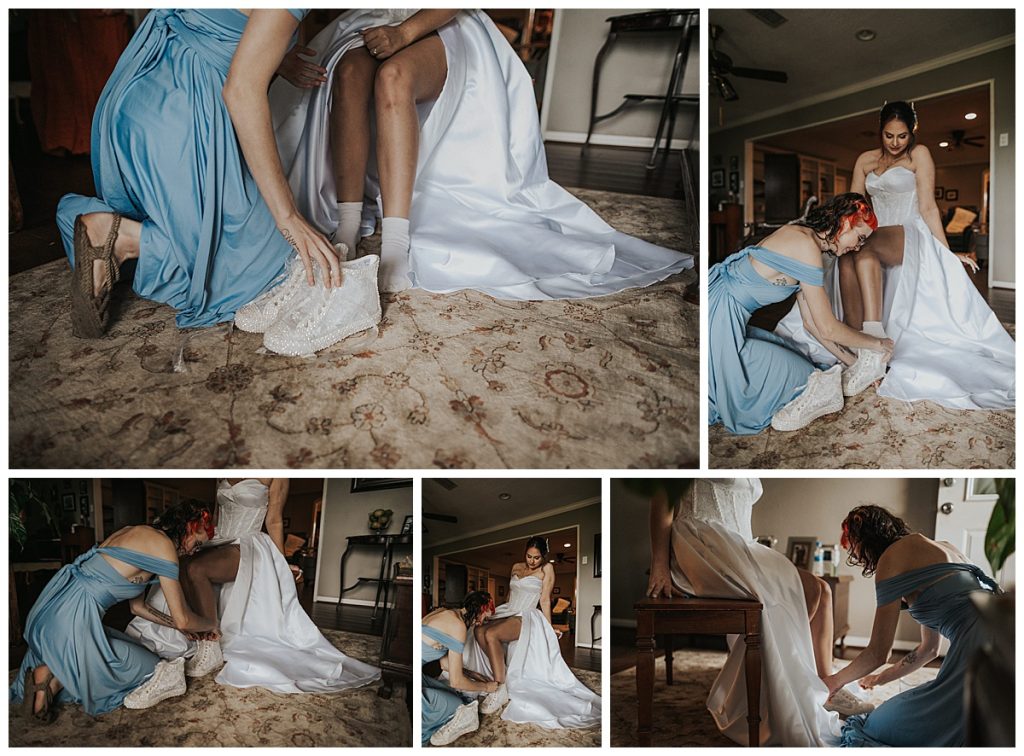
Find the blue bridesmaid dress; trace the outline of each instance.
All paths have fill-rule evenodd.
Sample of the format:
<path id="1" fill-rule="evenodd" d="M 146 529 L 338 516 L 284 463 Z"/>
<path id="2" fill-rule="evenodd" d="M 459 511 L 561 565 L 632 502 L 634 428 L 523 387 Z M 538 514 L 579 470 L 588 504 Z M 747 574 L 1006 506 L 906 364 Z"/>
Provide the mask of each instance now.
<path id="1" fill-rule="evenodd" d="M 43 590 L 26 619 L 24 636 L 29 648 L 10 690 L 10 701 L 21 701 L 24 693 L 24 678 L 27 671 L 45 663 L 63 687 L 55 700 L 60 703 L 80 703 L 89 715 L 103 714 L 121 706 L 126 695 L 149 678 L 159 660 L 157 656 L 122 633 L 102 624 L 102 617 L 111 606 L 139 595 L 148 585 L 128 581 L 104 558 L 104 554 L 159 576 L 178 579 L 178 564 L 125 548 L 97 546 L 60 569 Z"/>
<path id="2" fill-rule="evenodd" d="M 876 602 L 880 607 L 926 586 L 908 611 L 918 623 L 933 629 L 949 640 L 951 645 L 934 680 L 898 694 L 869 713 L 848 718 L 843 725 L 842 746 L 956 747 L 965 744 L 964 689 L 967 666 L 973 652 L 990 640 L 970 600 L 971 594 L 980 591 L 999 592 L 998 585 L 977 566 L 968 564 L 936 564 L 910 571 L 879 582 L 876 586 Z"/>
<path id="3" fill-rule="evenodd" d="M 140 250 L 133 286 L 138 295 L 176 308 L 178 327 L 200 327 L 231 320 L 236 310 L 259 295 L 282 273 L 291 249 L 280 233 L 244 161 L 221 91 L 248 16 L 237 10 L 151 10 L 122 55 L 98 101 L 92 125 L 92 163 L 97 198 L 66 194 L 58 204 L 57 219 L 65 250 L 73 266 L 73 224 L 78 215 L 94 212 L 116 212 L 142 222 Z M 288 11 L 301 20 L 305 11 Z"/>
<path id="4" fill-rule="evenodd" d="M 759 246 L 751 246 L 736 253 L 709 269 L 708 297 L 709 363 L 708 381 L 709 424 L 723 423 L 729 432 L 742 435 L 756 434 L 769 425 L 774 414 L 801 393 L 815 366 L 777 336 L 761 329 L 747 326 L 752 314 L 759 308 L 784 300 L 800 287 L 774 285 L 758 274 L 751 264 L 751 257 L 801 282 L 821 287 L 823 280 L 822 269 L 789 258 Z"/>
<path id="5" fill-rule="evenodd" d="M 456 711 L 466 700 L 463 696 L 442 681 L 423 674 L 421 695 L 422 713 L 422 744 L 427 745 L 432 735 L 453 717 Z M 444 658 L 450 650 L 460 655 L 464 652 L 464 644 L 433 628 L 423 624 L 422 634 L 442 644 L 443 648 L 436 648 L 426 642 L 422 643 L 422 663 L 424 664 Z"/>

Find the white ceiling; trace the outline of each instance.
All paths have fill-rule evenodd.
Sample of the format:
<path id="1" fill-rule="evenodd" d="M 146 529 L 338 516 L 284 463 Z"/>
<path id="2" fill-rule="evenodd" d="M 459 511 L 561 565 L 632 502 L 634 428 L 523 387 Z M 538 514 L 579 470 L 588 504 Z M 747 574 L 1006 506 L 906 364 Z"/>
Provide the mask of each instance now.
<path id="1" fill-rule="evenodd" d="M 739 95 L 739 101 L 723 103 L 712 88 L 711 112 L 723 106 L 725 125 L 811 97 L 817 96 L 931 61 L 1014 33 L 1014 10 L 998 9 L 958 10 L 902 10 L 856 9 L 779 10 L 789 21 L 773 29 L 745 10 L 710 10 L 709 21 L 725 29 L 716 46 L 738 66 L 782 70 L 790 76 L 786 85 L 733 76 L 727 76 Z M 860 42 L 854 34 L 865 27 L 877 32 L 874 41 Z M 895 92 L 894 97 L 910 96 Z"/>
<path id="2" fill-rule="evenodd" d="M 458 523 L 446 523 L 424 517 L 424 547 L 468 534 L 495 528 L 507 523 L 533 517 L 541 517 L 555 510 L 600 497 L 600 480 L 595 478 L 496 479 L 492 478 L 447 478 L 457 485 L 453 490 L 447 490 L 434 479 L 423 479 L 423 512 L 458 516 Z M 504 501 L 498 497 L 506 492 L 512 497 Z"/>
<path id="3" fill-rule="evenodd" d="M 919 121 L 918 142 L 927 145 L 938 167 L 983 163 L 988 163 L 990 156 L 990 112 L 988 87 L 984 86 L 914 102 Z M 878 146 L 878 111 L 874 110 L 870 112 L 816 126 L 756 140 L 757 143 L 812 156 L 836 161 L 840 168 L 850 171 L 860 153 Z M 954 129 L 964 129 L 967 137 L 983 135 L 985 139 L 982 148 L 964 145 L 958 149 L 944 149 L 937 146 L 941 140 L 952 141 L 950 133 Z M 965 120 L 964 115 L 972 111 L 979 116 L 973 121 Z"/>

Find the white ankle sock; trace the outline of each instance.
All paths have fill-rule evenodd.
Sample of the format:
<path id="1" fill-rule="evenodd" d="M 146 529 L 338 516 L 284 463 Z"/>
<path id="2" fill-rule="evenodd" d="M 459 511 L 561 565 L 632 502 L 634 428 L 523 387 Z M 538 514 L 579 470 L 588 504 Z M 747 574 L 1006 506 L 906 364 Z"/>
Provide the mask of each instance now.
<path id="1" fill-rule="evenodd" d="M 344 243 L 348 248 L 348 258 L 353 260 L 356 256 L 356 246 L 359 241 L 363 202 L 338 202 L 339 225 L 335 235 L 335 242 Z"/>
<path id="2" fill-rule="evenodd" d="M 877 338 L 883 339 L 888 337 L 880 321 L 864 321 L 862 331 L 867 334 Z"/>
<path id="3" fill-rule="evenodd" d="M 408 277 L 410 240 L 408 219 L 399 217 L 385 217 L 382 221 L 380 276 L 379 277 L 381 290 L 387 292 L 396 292 L 408 288 L 410 284 Z"/>

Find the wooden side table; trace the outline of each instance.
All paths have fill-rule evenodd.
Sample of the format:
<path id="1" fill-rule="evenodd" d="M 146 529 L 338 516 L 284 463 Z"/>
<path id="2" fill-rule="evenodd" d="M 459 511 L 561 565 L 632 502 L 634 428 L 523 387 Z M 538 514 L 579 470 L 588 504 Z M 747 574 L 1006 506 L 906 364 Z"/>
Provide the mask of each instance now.
<path id="1" fill-rule="evenodd" d="M 390 582 L 384 628 L 382 639 L 380 664 L 382 672 L 382 684 L 378 692 L 379 697 L 390 698 L 396 681 L 403 679 L 406 683 L 406 700 L 411 706 L 413 650 L 412 625 L 413 579 L 412 575 L 396 575 Z"/>
<path id="2" fill-rule="evenodd" d="M 849 575 L 841 575 L 833 577 L 826 575 L 823 579 L 829 584 L 832 594 L 834 629 L 834 641 L 839 642 L 840 650 L 845 651 L 845 639 L 850 629 L 849 622 L 850 587 L 854 578 Z"/>
<path id="3" fill-rule="evenodd" d="M 344 593 L 353 589 L 363 582 L 371 582 L 376 583 L 376 590 L 372 615 L 371 619 L 375 621 L 381 598 L 386 595 L 388 581 L 387 577 L 391 568 L 394 548 L 399 545 L 412 547 L 412 534 L 406 533 L 400 534 L 376 534 L 347 536 L 348 545 L 340 560 L 339 577 L 339 595 L 336 611 L 340 611 Z M 355 583 L 346 587 L 344 582 L 345 566 L 346 561 L 352 549 L 358 547 L 367 547 L 381 549 L 381 559 L 378 577 L 358 577 Z"/>

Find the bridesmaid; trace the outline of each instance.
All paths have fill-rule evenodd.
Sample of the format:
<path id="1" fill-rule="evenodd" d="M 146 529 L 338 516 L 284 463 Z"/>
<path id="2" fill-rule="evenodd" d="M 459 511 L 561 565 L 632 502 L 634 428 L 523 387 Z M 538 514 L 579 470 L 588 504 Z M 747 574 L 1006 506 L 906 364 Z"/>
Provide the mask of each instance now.
<path id="1" fill-rule="evenodd" d="M 429 613 L 422 621 L 422 664 L 439 661 L 443 670 L 447 671 L 449 684 L 424 674 L 422 678 L 422 744 L 441 746 L 450 744 L 458 738 L 479 728 L 478 699 L 466 704 L 458 690 L 492 693 L 497 689 L 498 684 L 463 669 L 463 652 L 469 628 L 477 628 L 494 612 L 495 607 L 489 592 L 475 591 L 468 594 L 459 610 L 442 608 Z"/>
<path id="2" fill-rule="evenodd" d="M 838 256 L 859 250 L 878 224 L 863 195 L 847 193 L 813 209 L 806 218 L 781 227 L 757 245 L 745 248 L 712 267 L 709 272 L 709 425 L 721 423 L 733 434 L 756 434 L 770 424 L 777 430 L 797 430 L 821 415 L 843 409 L 843 397 L 839 364 L 824 372 L 773 334 L 747 325 L 753 313 L 763 306 L 784 300 L 797 291 L 797 301 L 807 330 L 846 365 L 854 361 L 849 349 L 872 349 L 891 354 L 892 340 L 875 338 L 852 329 L 835 319 L 823 288 L 822 252 Z"/>
<path id="3" fill-rule="evenodd" d="M 118 631 L 103 625 L 102 618 L 110 606 L 129 599 L 131 612 L 188 633 L 213 630 L 216 620 L 193 613 L 186 602 L 178 578 L 178 556 L 193 553 L 212 536 L 213 526 L 209 511 L 202 504 L 187 502 L 165 511 L 152 526 L 128 526 L 56 572 L 26 617 L 25 634 L 28 650 L 10 690 L 11 701 L 22 701 L 25 714 L 49 723 L 54 717 L 53 702 L 79 702 L 88 715 L 104 714 L 124 704 L 130 708 L 146 708 L 170 696 L 185 693 L 183 664 L 160 663 L 157 656 Z M 143 592 L 156 575 L 168 599 L 170 616 L 153 612 L 145 603 Z"/>
<path id="4" fill-rule="evenodd" d="M 66 194 L 59 203 L 57 217 L 65 249 L 73 265 L 71 288 L 73 332 L 80 337 L 97 338 L 108 326 L 110 293 L 125 260 L 138 259 L 133 287 L 138 295 L 175 307 L 179 327 L 200 327 L 231 320 L 236 310 L 256 297 L 283 272 L 291 247 L 299 254 L 312 286 L 314 263 L 331 272 L 328 285 L 341 283 L 337 256 L 328 241 L 299 214 L 283 174 L 273 134 L 267 90 L 276 69 L 281 64 L 304 10 L 151 10 L 122 55 L 97 104 L 92 128 L 92 160 L 97 198 Z"/>

